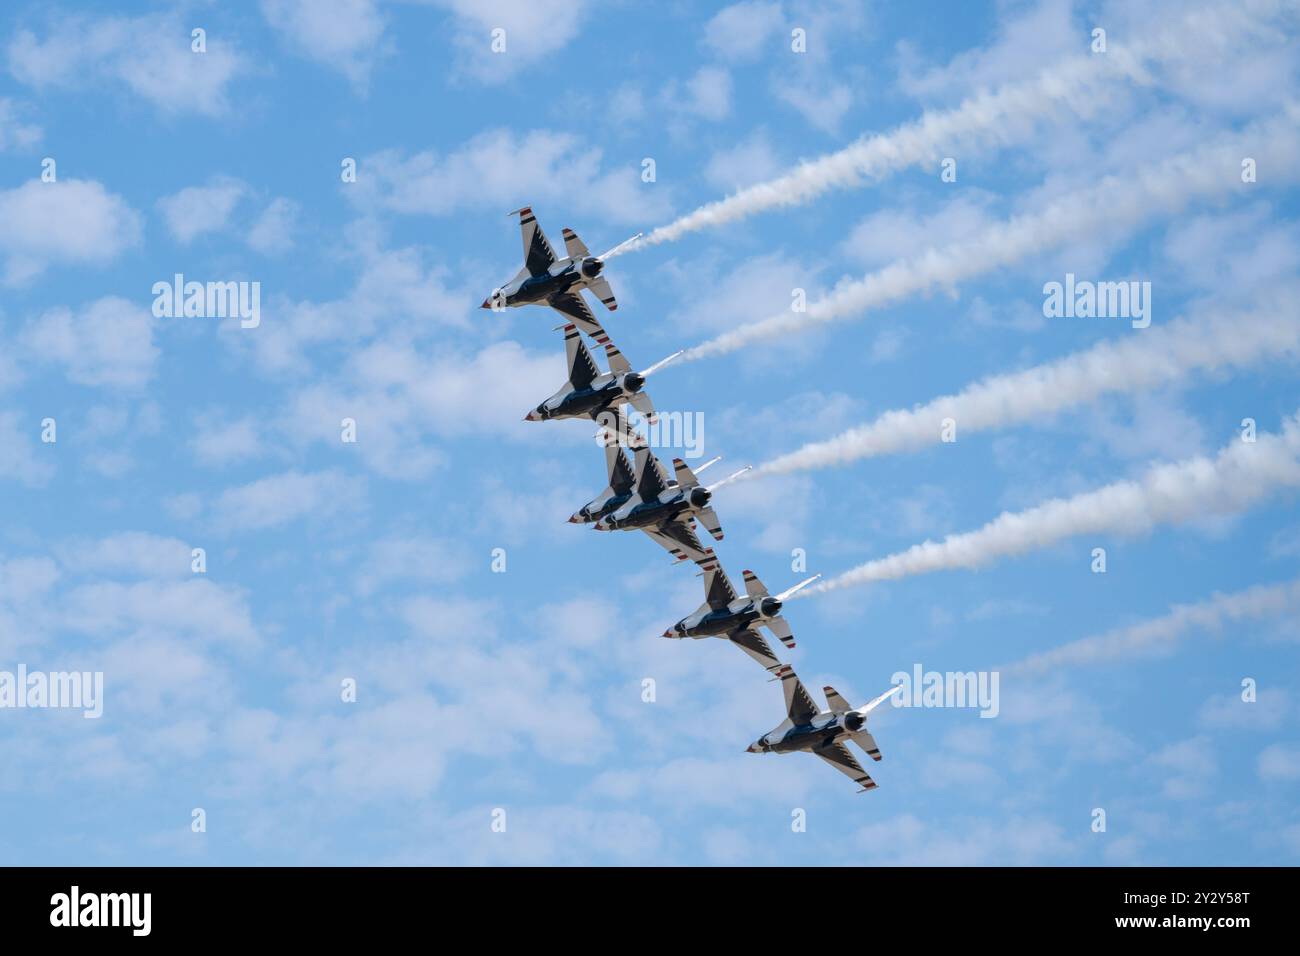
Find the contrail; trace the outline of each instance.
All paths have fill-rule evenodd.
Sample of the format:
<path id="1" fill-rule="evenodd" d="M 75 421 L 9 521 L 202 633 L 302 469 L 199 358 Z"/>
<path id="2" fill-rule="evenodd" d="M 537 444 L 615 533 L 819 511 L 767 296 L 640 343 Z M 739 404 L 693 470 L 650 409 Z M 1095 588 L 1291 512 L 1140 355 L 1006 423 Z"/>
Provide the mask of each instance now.
<path id="1" fill-rule="evenodd" d="M 812 442 L 757 467 L 750 478 L 818 469 L 939 443 L 944 419 L 953 419 L 960 434 L 1028 422 L 1112 394 L 1137 392 L 1176 382 L 1193 372 L 1245 367 L 1271 358 L 1294 357 L 1300 352 L 1300 315 L 1295 304 L 1300 298 L 1300 288 L 1292 284 L 1283 291 L 1274 290 L 1265 304 L 1244 312 L 1201 321 L 1187 319 L 1136 333 L 1018 372 L 993 375 L 958 392 L 909 409 L 895 409 L 879 415 L 874 421 L 822 441 Z"/>
<path id="2" fill-rule="evenodd" d="M 1192 604 L 1176 605 L 1166 614 L 1143 622 L 1079 640 L 1039 653 L 998 669 L 1005 673 L 1038 674 L 1066 667 L 1108 663 L 1132 658 L 1160 656 L 1171 652 L 1179 640 L 1190 630 L 1217 630 L 1228 624 L 1279 616 L 1300 609 L 1300 577 L 1289 582 L 1275 585 L 1258 585 L 1244 590 L 1226 594 L 1217 593 L 1207 600 Z"/>
<path id="3" fill-rule="evenodd" d="M 982 567 L 999 558 L 1023 554 L 1076 535 L 1092 533 L 1132 533 L 1163 524 L 1176 523 L 1198 517 L 1241 512 L 1276 490 L 1300 486 L 1300 412 L 1284 421 L 1281 433 L 1258 435 L 1256 441 L 1235 440 L 1212 458 L 1202 456 L 1152 467 L 1140 479 L 1117 482 L 1080 495 L 1054 499 L 1020 513 L 1006 512 L 980 529 L 916 545 L 907 550 L 869 562 L 802 592 L 798 597 L 873 582 L 949 569 Z"/>
<path id="4" fill-rule="evenodd" d="M 737 221 L 767 210 L 802 205 L 834 190 L 856 188 L 902 169 L 924 164 L 933 165 L 943 155 L 970 154 L 976 149 L 1013 143 L 1031 134 L 1036 123 L 1064 109 L 1085 117 L 1093 110 L 1106 87 L 1121 82 L 1149 84 L 1148 66 L 1218 55 L 1246 35 L 1259 33 L 1280 8 L 1277 0 L 1262 0 L 1244 5 L 1211 5 L 1191 11 L 1175 26 L 1157 33 L 1151 42 L 1111 42 L 1106 53 L 1079 55 L 1040 72 L 1036 77 L 972 95 L 953 109 L 928 111 L 889 132 L 865 137 L 841 150 L 804 162 L 778 178 L 743 189 L 731 196 L 702 206 L 619 250 L 617 254 L 680 239 L 683 235 Z"/>
<path id="5" fill-rule="evenodd" d="M 1074 240 L 1122 234 L 1155 215 L 1175 213 L 1197 197 L 1247 189 L 1241 178 L 1243 157 L 1255 158 L 1258 169 L 1269 169 L 1269 182 L 1290 181 L 1300 160 L 1300 111 L 1293 104 L 1284 114 L 1217 143 L 1127 173 L 1106 178 L 1087 189 L 1059 197 L 1044 208 L 994 225 L 974 238 L 897 261 L 858 280 L 840 284 L 829 296 L 809 304 L 804 314 L 787 311 L 733 330 L 686 351 L 683 361 L 723 355 L 761 341 L 798 332 L 896 302 L 914 294 L 951 286 Z"/>

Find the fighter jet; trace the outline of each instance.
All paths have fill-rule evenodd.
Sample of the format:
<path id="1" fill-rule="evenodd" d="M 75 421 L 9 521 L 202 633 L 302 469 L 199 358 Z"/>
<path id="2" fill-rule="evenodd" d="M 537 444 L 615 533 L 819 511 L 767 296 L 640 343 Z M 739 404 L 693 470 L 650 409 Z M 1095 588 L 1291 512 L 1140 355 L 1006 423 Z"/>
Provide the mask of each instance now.
<path id="1" fill-rule="evenodd" d="M 578 510 L 568 519 L 570 523 L 592 523 L 612 513 L 632 498 L 636 484 L 636 471 L 621 446 L 626 443 L 637 454 L 648 451 L 648 446 L 643 436 L 635 432 L 621 431 L 628 438 L 621 442 L 619 434 L 614 429 L 604 428 L 596 436 L 603 439 L 609 484 L 603 492 Z M 696 469 L 697 474 L 720 460 L 719 456 Z"/>
<path id="2" fill-rule="evenodd" d="M 776 673 L 782 683 L 789 718 L 746 749 L 751 753 L 810 751 L 859 784 L 863 793 L 877 786 L 845 744 L 850 740 L 862 748 L 875 762 L 882 759 L 874 737 L 866 728 L 867 717 L 870 712 L 903 688 L 897 685 L 855 711 L 832 686 L 823 688 L 831 710 L 823 711 L 815 704 L 791 667 L 783 664 Z"/>
<path id="3" fill-rule="evenodd" d="M 657 420 L 654 407 L 648 394 L 642 391 L 646 378 L 683 353 L 678 352 L 640 372 L 634 371 L 616 346 L 602 335 L 611 372 L 600 373 L 575 326 L 570 324 L 563 327 L 569 371 L 568 381 L 549 398 L 527 414 L 523 420 L 530 421 L 588 417 L 598 422 L 607 417 L 624 421 L 618 410 L 628 403 L 652 423 Z"/>
<path id="4" fill-rule="evenodd" d="M 747 596 L 739 598 L 721 565 L 715 559 L 701 565 L 704 579 L 705 601 L 697 610 L 664 632 L 663 637 L 680 639 L 687 638 L 723 637 L 734 642 L 772 672 L 779 666 L 765 640 L 757 631 L 758 626 L 766 627 L 790 649 L 795 643 L 789 624 L 780 613 L 785 600 L 818 579 L 821 575 L 815 575 L 774 596 L 770 596 L 766 588 L 751 570 L 743 571 Z"/>
<path id="5" fill-rule="evenodd" d="M 511 280 L 496 289 L 482 302 L 482 308 L 497 310 L 539 303 L 548 305 L 565 315 L 586 333 L 595 337 L 604 333 L 580 293 L 583 288 L 590 289 L 610 311 L 617 309 L 617 302 L 608 281 L 601 275 L 607 258 L 639 238 L 639 234 L 599 256 L 592 256 L 584 243 L 572 230 L 564 228 L 563 237 L 568 255 L 562 259 L 557 258 L 530 207 L 524 207 L 508 215 L 519 215 L 524 253 L 524 266 Z"/>
<path id="6" fill-rule="evenodd" d="M 669 481 L 659 460 L 648 451 L 638 453 L 638 472 L 633 497 L 615 510 L 596 521 L 593 527 L 600 531 L 640 529 L 681 561 L 690 558 L 703 566 L 711 551 L 705 553 L 694 530 L 694 522 L 697 518 L 717 541 L 723 538 L 719 520 L 711 505 L 712 495 L 717 489 L 750 470 L 749 466 L 708 487 L 702 486 L 694 472 L 680 459 L 674 459 L 676 484 Z"/>

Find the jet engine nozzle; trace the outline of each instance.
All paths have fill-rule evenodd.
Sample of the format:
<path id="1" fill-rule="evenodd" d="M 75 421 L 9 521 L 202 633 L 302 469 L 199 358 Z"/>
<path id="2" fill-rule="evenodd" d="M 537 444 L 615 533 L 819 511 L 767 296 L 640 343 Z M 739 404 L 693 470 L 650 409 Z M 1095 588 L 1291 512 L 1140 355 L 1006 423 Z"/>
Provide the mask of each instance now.
<path id="1" fill-rule="evenodd" d="M 850 711 L 843 716 L 842 721 L 844 728 L 851 733 L 855 733 L 861 730 L 865 726 L 866 720 L 866 716 L 856 711 Z"/>
<path id="2" fill-rule="evenodd" d="M 645 383 L 645 377 L 641 373 L 635 372 L 628 372 L 624 378 L 624 387 L 630 393 L 635 393 L 640 391 L 643 387 Z"/>
<path id="3" fill-rule="evenodd" d="M 592 279 L 596 278 L 603 270 L 604 264 L 602 260 L 594 257 L 587 257 L 581 261 L 580 267 L 580 272 L 585 278 Z"/>
<path id="4" fill-rule="evenodd" d="M 761 600 L 759 610 L 766 617 L 774 617 L 779 614 L 783 606 L 781 601 L 773 597 L 766 597 Z"/>
<path id="5" fill-rule="evenodd" d="M 706 508 L 711 500 L 712 494 L 705 488 L 701 486 L 697 486 L 690 491 L 689 498 L 691 505 L 697 508 Z"/>

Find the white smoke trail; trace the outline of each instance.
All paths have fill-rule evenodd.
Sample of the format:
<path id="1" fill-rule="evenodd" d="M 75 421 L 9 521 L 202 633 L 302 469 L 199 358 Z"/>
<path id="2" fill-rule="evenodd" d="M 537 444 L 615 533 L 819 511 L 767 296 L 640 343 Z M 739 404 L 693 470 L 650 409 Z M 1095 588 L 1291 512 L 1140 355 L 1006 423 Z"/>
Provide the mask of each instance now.
<path id="1" fill-rule="evenodd" d="M 1159 656 L 1171 653 L 1178 641 L 1190 630 L 1216 630 L 1228 624 L 1280 616 L 1300 609 L 1300 577 L 1289 582 L 1275 585 L 1260 585 L 1228 594 L 1214 594 L 1210 599 L 1193 604 L 1173 606 L 1165 615 L 1133 625 L 1079 640 L 1036 654 L 997 670 L 1006 673 L 1037 674 L 1066 667 L 1107 663 L 1134 658 Z"/>
<path id="2" fill-rule="evenodd" d="M 778 178 L 743 189 L 733 195 L 698 208 L 621 249 L 616 254 L 676 240 L 689 233 L 730 223 L 767 210 L 801 205 L 834 190 L 854 188 L 908 167 L 935 163 L 943 155 L 969 155 L 981 148 L 1007 145 L 1030 136 L 1037 122 L 1065 109 L 1084 117 L 1097 105 L 1106 87 L 1122 82 L 1149 84 L 1148 67 L 1183 61 L 1194 55 L 1203 65 L 1221 58 L 1240 40 L 1264 31 L 1281 6 L 1276 0 L 1260 0 L 1245 4 L 1212 4 L 1188 13 L 1173 27 L 1152 30 L 1150 41 L 1128 45 L 1112 42 L 1106 53 L 1076 56 L 1043 71 L 1032 79 L 971 96 L 954 109 L 927 111 L 913 121 L 888 132 L 863 138 L 839 151 L 803 163 Z"/>
<path id="3" fill-rule="evenodd" d="M 1005 513 L 976 531 L 947 536 L 941 543 L 928 540 L 907 550 L 869 562 L 804 591 L 799 596 L 948 569 L 983 567 L 996 559 L 1025 553 L 1077 535 L 1092 533 L 1135 533 L 1157 525 L 1181 522 L 1196 517 L 1241 512 L 1276 490 L 1300 486 L 1300 415 L 1285 420 L 1281 433 L 1259 435 L 1254 443 L 1236 439 L 1212 458 L 1202 456 L 1152 467 L 1140 479 L 1121 481 L 1073 497 L 1053 499 L 1023 512 Z"/>
<path id="4" fill-rule="evenodd" d="M 1177 212 L 1195 198 L 1248 188 L 1241 182 L 1242 157 L 1255 158 L 1258 169 L 1270 168 L 1273 182 L 1291 180 L 1300 161 L 1300 110 L 1292 105 L 1285 114 L 1216 143 L 1119 176 L 1107 177 L 1088 189 L 1057 198 L 1045 208 L 998 223 L 971 239 L 895 262 L 860 279 L 839 285 L 829 296 L 808 305 L 805 313 L 784 312 L 733 330 L 685 351 L 683 361 L 727 354 L 763 340 L 803 331 L 809 328 L 897 302 L 910 295 L 951 286 L 1063 244 L 1099 235 L 1120 235 L 1156 215 Z"/>
<path id="5" fill-rule="evenodd" d="M 797 472 L 841 465 L 851 461 L 923 447 L 940 442 L 943 420 L 952 418 L 962 434 L 1036 420 L 1108 394 L 1137 392 L 1175 382 L 1193 372 L 1244 367 L 1270 358 L 1295 357 L 1300 351 L 1300 319 L 1295 302 L 1300 299 L 1300 288 L 1291 287 L 1268 296 L 1266 306 L 1201 322 L 1186 319 L 1131 335 L 1118 342 L 1106 341 L 1086 350 L 1018 372 L 993 375 L 954 394 L 942 396 L 916 408 L 887 411 L 868 424 L 844 432 L 829 439 L 812 442 L 757 467 L 750 477 Z"/>

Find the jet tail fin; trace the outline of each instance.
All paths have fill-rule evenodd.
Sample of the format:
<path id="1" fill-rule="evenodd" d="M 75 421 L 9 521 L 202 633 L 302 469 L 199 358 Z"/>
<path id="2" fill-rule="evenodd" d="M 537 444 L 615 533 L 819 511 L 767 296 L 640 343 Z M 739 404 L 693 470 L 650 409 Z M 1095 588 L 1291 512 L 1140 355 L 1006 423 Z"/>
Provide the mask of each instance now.
<path id="1" fill-rule="evenodd" d="M 762 598 L 768 596 L 768 590 L 751 570 L 747 569 L 743 571 L 743 578 L 746 591 L 748 596 L 752 598 Z"/>
<path id="2" fill-rule="evenodd" d="M 841 695 L 832 687 L 828 685 L 824 687 L 824 692 L 831 710 L 835 712 L 846 712 L 853 709 L 846 699 Z"/>
<path id="3" fill-rule="evenodd" d="M 565 244 L 567 255 L 571 258 L 581 258 L 590 255 L 588 248 L 572 229 L 566 227 L 562 229 L 562 237 Z"/>
<path id="4" fill-rule="evenodd" d="M 680 458 L 674 458 L 673 462 L 676 481 L 681 489 L 686 490 L 692 489 L 698 486 L 699 482 L 696 476 L 689 466 Z"/>
<path id="5" fill-rule="evenodd" d="M 625 374 L 632 371 L 631 365 L 626 358 L 612 341 L 607 338 L 604 345 L 608 361 L 611 371 L 617 374 Z"/>

